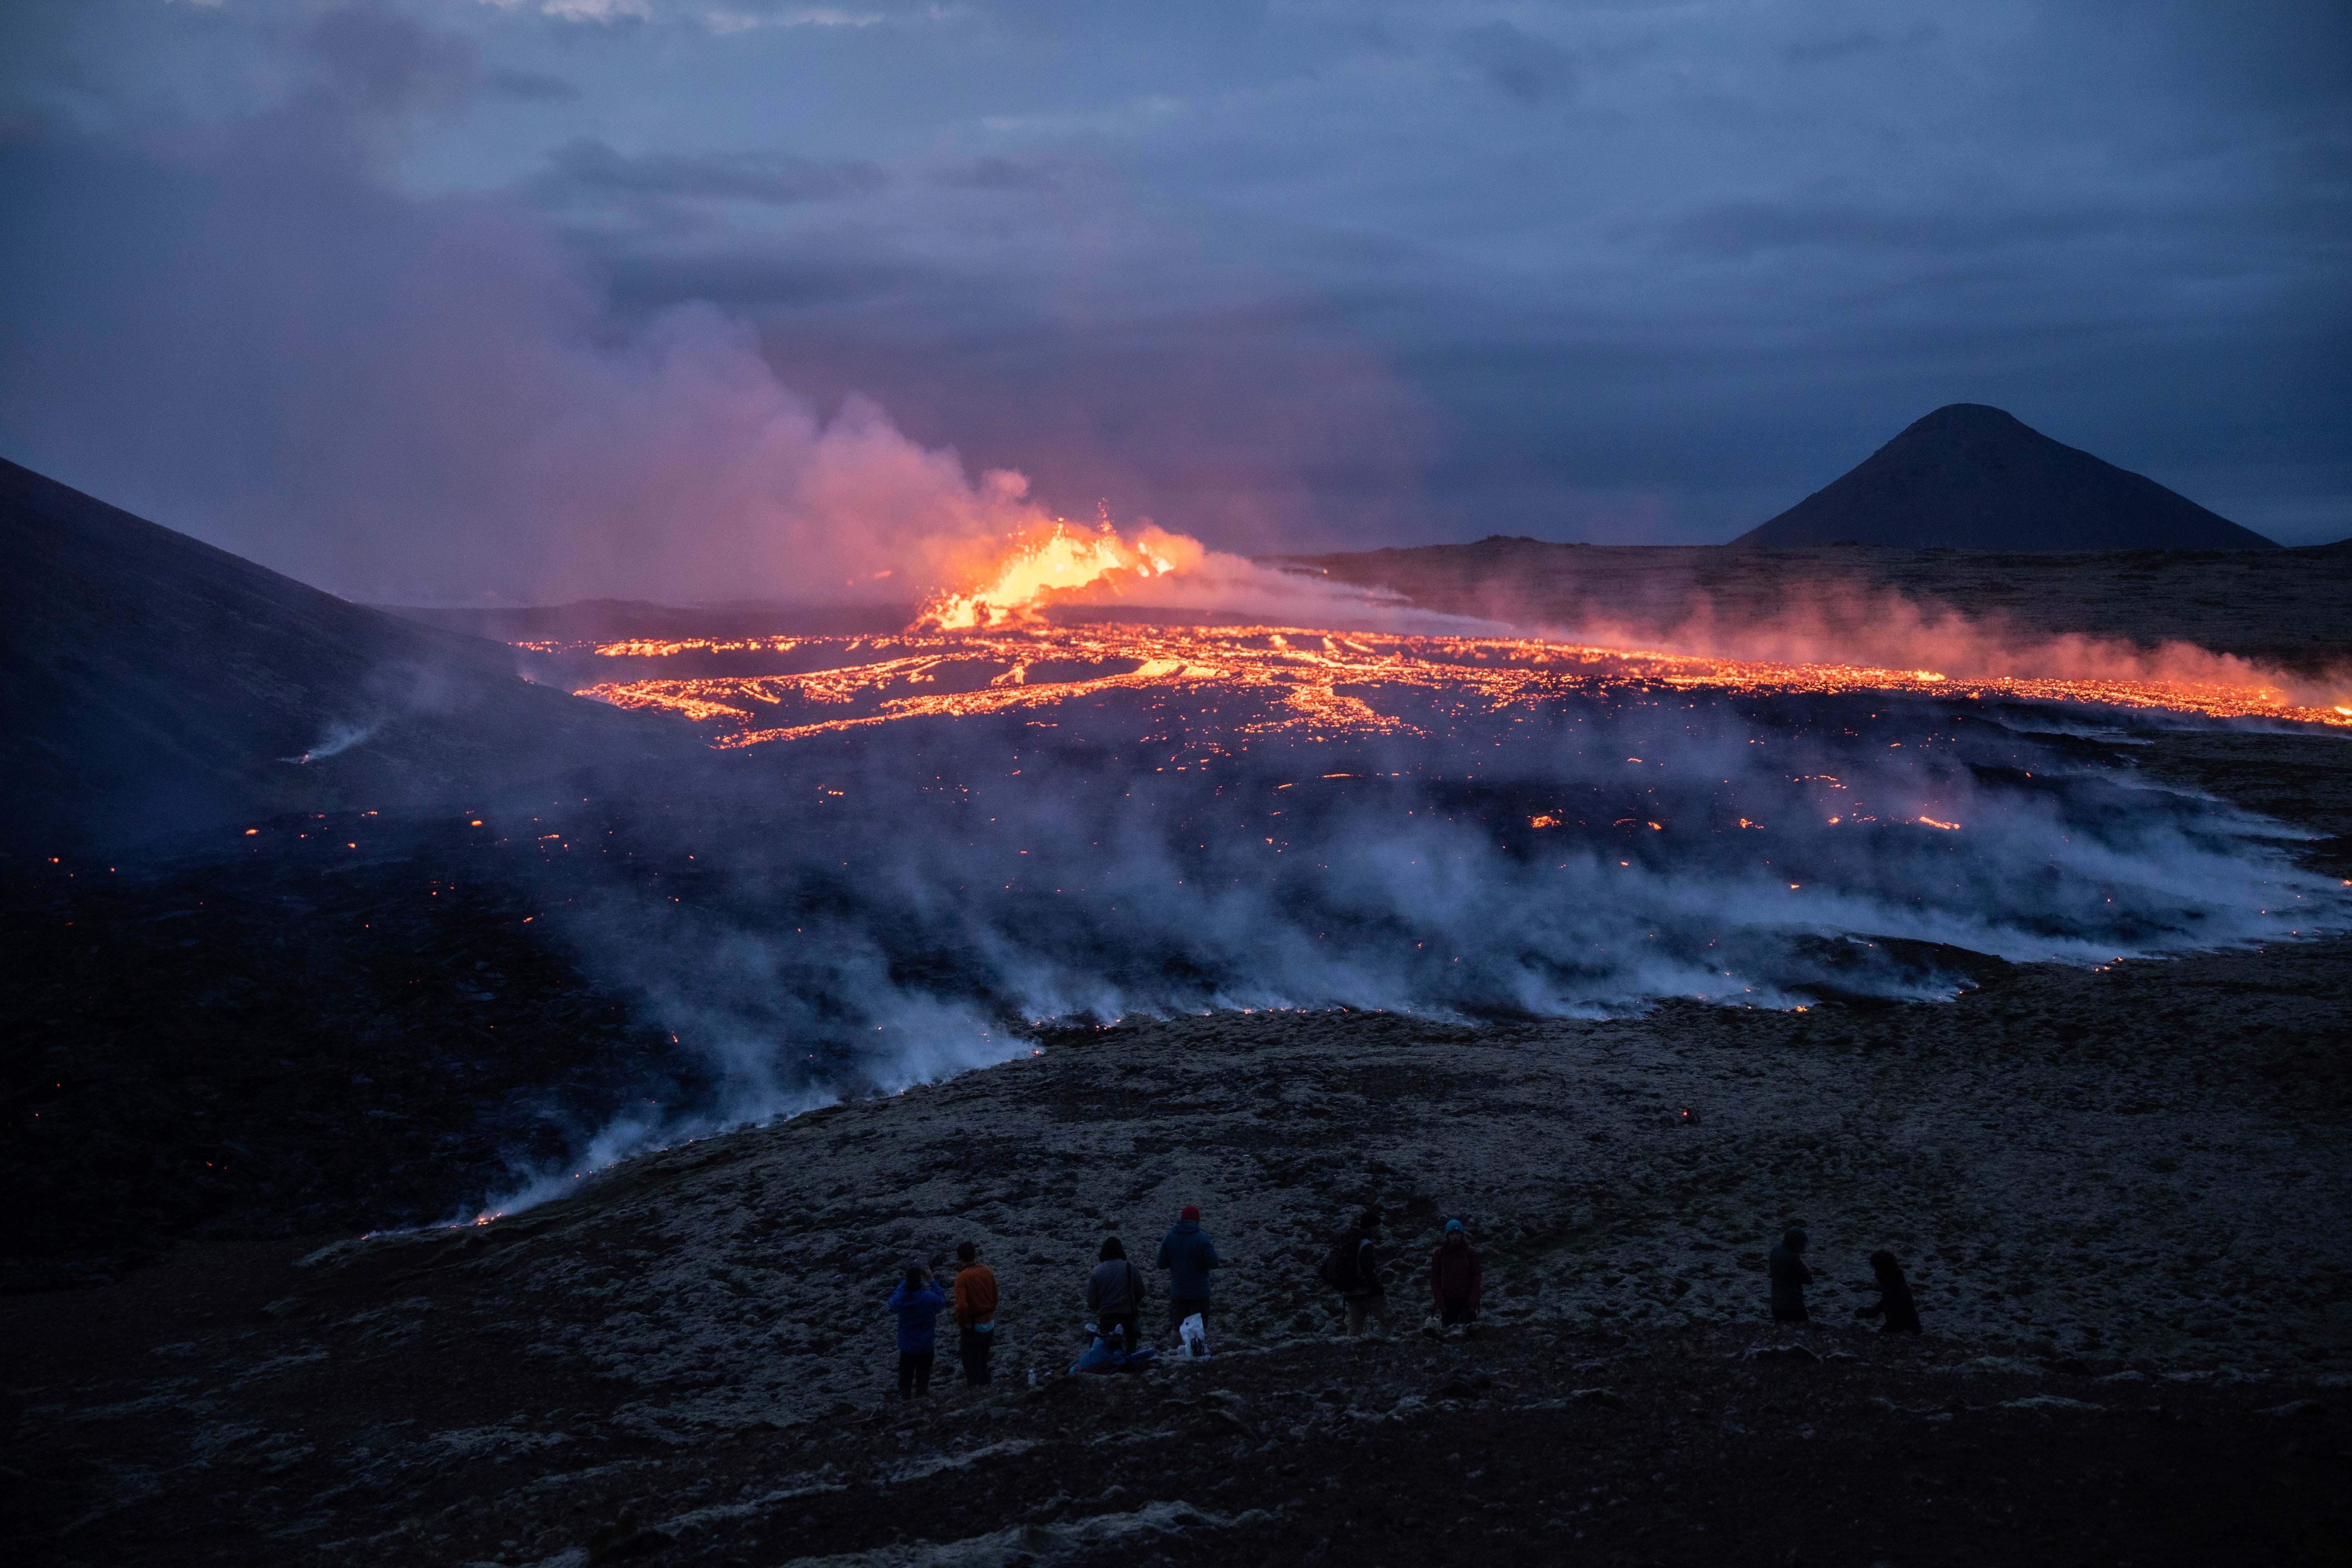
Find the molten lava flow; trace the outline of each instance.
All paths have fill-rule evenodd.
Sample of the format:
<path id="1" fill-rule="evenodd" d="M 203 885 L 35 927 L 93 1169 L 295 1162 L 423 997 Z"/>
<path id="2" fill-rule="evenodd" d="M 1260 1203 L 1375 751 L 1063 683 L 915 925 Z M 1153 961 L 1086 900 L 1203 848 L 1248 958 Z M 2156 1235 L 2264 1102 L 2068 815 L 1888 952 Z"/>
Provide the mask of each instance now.
<path id="1" fill-rule="evenodd" d="M 797 658 L 835 647 L 826 668 L 803 672 L 599 683 L 581 693 L 627 707 L 668 709 L 707 724 L 718 747 L 757 745 L 910 719 L 1026 711 L 1045 719 L 1055 706 L 1124 690 L 1186 707 L 1185 746 L 1202 751 L 1245 748 L 1254 738 L 1281 734 L 1315 741 L 1417 731 L 1430 711 L 1506 713 L 1570 696 L 1661 704 L 1682 693 L 1928 696 L 1943 701 L 2007 700 L 2347 726 L 2352 719 L 2336 709 L 2299 706 L 2268 688 L 2010 677 L 1981 679 L 1834 664 L 1777 664 L 1569 646 L 1533 639 L 1420 637 L 1261 626 L 1208 627 L 1106 625 L 1063 628 L 1036 619 L 983 634 L 942 635 L 927 627 L 891 637 L 796 638 Z M 995 609 L 983 591 L 967 602 L 974 616 Z M 689 641 L 662 646 L 679 652 L 719 646 Z"/>
<path id="2" fill-rule="evenodd" d="M 1130 543 L 1106 521 L 1097 532 L 1085 534 L 1059 520 L 1017 538 L 1011 547 L 973 573 L 963 589 L 939 593 L 924 606 L 916 625 L 924 630 L 950 631 L 1000 626 L 1029 619 L 1057 594 L 1089 588 L 1106 590 L 1115 596 L 1126 584 L 1146 582 L 1197 564 L 1205 552 L 1196 541 L 1146 524 Z"/>

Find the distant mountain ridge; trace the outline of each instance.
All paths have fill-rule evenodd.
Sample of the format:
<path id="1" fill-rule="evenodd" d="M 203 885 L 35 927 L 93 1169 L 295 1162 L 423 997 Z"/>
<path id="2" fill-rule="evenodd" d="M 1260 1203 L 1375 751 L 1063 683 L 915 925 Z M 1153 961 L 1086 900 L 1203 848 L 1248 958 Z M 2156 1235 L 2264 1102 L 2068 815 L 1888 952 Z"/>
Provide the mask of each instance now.
<path id="1" fill-rule="evenodd" d="M 480 804 L 488 792 L 623 754 L 652 755 L 688 742 L 674 726 L 523 681 L 512 649 L 352 604 L 124 511 L 11 462 L 0 465 L 0 847 L 43 853 L 122 847 L 156 835 L 242 822 L 283 812 Z"/>
<path id="2" fill-rule="evenodd" d="M 1954 404 L 1923 416 L 1832 484 L 1730 542 L 1738 548 L 1805 548 L 1847 543 L 1900 548 L 1951 548 L 2005 551 L 2276 550 L 2278 543 L 2220 516 L 2156 482 L 2045 437 L 2002 410 L 1983 405 Z"/>

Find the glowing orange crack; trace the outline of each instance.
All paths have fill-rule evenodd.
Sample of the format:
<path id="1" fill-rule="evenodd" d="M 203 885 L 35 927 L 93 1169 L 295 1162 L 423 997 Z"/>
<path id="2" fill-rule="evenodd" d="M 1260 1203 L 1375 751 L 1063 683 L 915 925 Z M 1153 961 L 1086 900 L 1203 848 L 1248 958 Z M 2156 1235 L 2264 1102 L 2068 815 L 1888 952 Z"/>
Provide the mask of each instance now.
<path id="1" fill-rule="evenodd" d="M 1931 695 L 1943 700 L 1994 698 L 2288 721 L 2347 728 L 2352 716 L 2339 709 L 2294 706 L 2274 689 L 2014 677 L 1958 679 L 1938 672 L 1817 664 L 1773 664 L 1508 639 L 1328 634 L 1301 628 L 1103 626 L 1064 629 L 1033 623 L 1014 629 L 961 636 L 913 633 L 893 637 L 767 639 L 779 647 L 835 648 L 845 657 L 861 647 L 883 657 L 803 674 L 602 683 L 583 692 L 625 707 L 669 709 L 701 722 L 743 725 L 713 743 L 734 748 L 914 717 L 988 713 L 1049 706 L 1096 692 L 1199 686 L 1277 698 L 1277 716 L 1238 722 L 1235 733 L 1324 731 L 1335 736 L 1420 731 L 1339 688 L 1351 684 L 1413 688 L 1498 710 L 1640 686 L 1748 694 L 1863 692 Z M 871 710 L 781 725 L 757 725 L 761 709 L 854 707 L 865 702 Z M 1127 665 L 1126 669 L 1082 679 L 1040 679 L 1040 666 Z M 638 639 L 597 648 L 711 647 L 700 642 L 657 645 Z M 906 689 L 924 685 L 968 688 L 916 694 Z"/>

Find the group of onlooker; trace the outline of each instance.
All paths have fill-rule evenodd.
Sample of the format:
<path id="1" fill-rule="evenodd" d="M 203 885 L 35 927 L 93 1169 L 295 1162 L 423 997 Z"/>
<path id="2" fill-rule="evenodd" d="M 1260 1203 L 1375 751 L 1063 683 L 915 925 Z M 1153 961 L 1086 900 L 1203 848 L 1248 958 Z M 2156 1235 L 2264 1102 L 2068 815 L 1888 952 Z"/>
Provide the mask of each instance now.
<path id="1" fill-rule="evenodd" d="M 966 1383 L 988 1384 L 1000 1292 L 992 1271 L 979 1260 L 976 1244 L 966 1240 L 956 1248 L 959 1264 L 949 1289 L 940 1289 L 929 1268 L 910 1263 L 887 1303 L 898 1318 L 898 1389 L 903 1400 L 927 1394 L 934 1361 L 937 1314 L 952 1305 Z M 1333 1244 L 1319 1270 L 1320 1279 L 1339 1295 L 1348 1334 L 1359 1335 L 1374 1321 L 1386 1330 L 1394 1323 L 1378 1255 L 1382 1220 L 1379 1209 L 1362 1209 Z M 1168 1344 L 1176 1344 L 1186 1321 L 1209 1311 L 1213 1272 L 1223 1264 L 1195 1205 L 1187 1204 L 1159 1246 L 1154 1266 L 1167 1273 Z M 1114 1352 L 1142 1352 L 1140 1323 L 1147 1292 L 1144 1279 L 1116 1236 L 1104 1239 L 1084 1289 L 1090 1332 Z M 1483 1265 L 1463 1220 L 1449 1219 L 1427 1265 L 1430 1301 L 1441 1331 L 1468 1328 L 1477 1321 L 1483 1292 Z M 1806 1321 L 1804 1288 L 1814 1277 L 1803 1259 L 1809 1238 L 1801 1226 L 1790 1224 L 1768 1256 L 1771 1314 L 1776 1322 Z M 1879 1300 L 1858 1310 L 1859 1315 L 1883 1318 L 1884 1331 L 1921 1331 L 1916 1302 L 1895 1256 L 1883 1249 L 1869 1255 Z"/>
<path id="2" fill-rule="evenodd" d="M 1802 1256 L 1810 1241 L 1804 1227 L 1792 1224 L 1786 1227 L 1780 1241 L 1769 1251 L 1767 1260 L 1772 1317 L 1776 1322 L 1798 1322 L 1809 1320 L 1803 1288 L 1814 1279 Z M 1916 1301 L 1897 1258 L 1892 1252 L 1881 1248 L 1867 1255 L 1879 1300 L 1857 1309 L 1856 1316 L 1882 1318 L 1882 1332 L 1922 1332 Z"/>

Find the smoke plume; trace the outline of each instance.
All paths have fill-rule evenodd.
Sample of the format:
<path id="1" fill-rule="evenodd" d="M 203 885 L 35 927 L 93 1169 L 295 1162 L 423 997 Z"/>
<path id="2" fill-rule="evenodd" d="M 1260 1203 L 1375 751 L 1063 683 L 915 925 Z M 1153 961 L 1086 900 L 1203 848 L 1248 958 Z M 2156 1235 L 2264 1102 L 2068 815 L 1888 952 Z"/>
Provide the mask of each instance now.
<path id="1" fill-rule="evenodd" d="M 2312 934 L 2347 923 L 2345 889 L 2292 865 L 2278 825 L 2137 776 L 2120 752 L 2063 736 L 2065 715 L 2021 709 L 1989 716 L 1911 699 L 1717 697 L 1631 689 L 1538 709 L 1465 710 L 1443 695 L 1365 694 L 1412 729 L 1338 744 L 1261 742 L 1263 713 L 1173 692 L 1115 694 L 1026 717 L 919 721 L 756 752 L 657 809 L 626 809 L 576 837 L 627 848 L 631 879 L 606 874 L 616 848 L 546 898 L 589 967 L 633 987 L 727 1087 L 709 1102 L 601 1140 L 611 1151 L 898 1087 L 1030 1051 L 1036 1028 L 1218 1008 L 1379 1008 L 1441 1017 L 1601 1016 L 1640 1011 L 1665 995 L 1775 1008 L 1855 995 L 1936 1002 L 2014 962 L 2089 963 Z"/>

